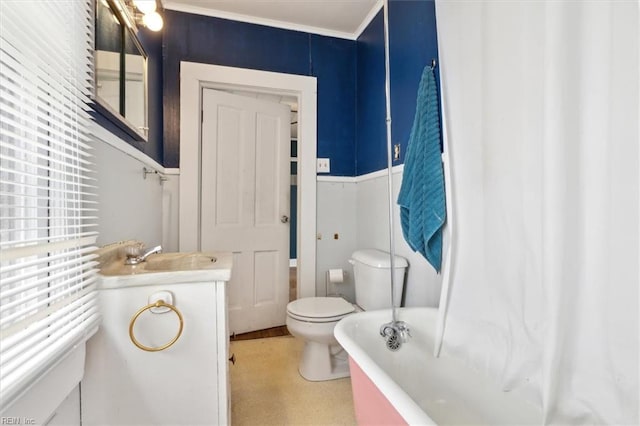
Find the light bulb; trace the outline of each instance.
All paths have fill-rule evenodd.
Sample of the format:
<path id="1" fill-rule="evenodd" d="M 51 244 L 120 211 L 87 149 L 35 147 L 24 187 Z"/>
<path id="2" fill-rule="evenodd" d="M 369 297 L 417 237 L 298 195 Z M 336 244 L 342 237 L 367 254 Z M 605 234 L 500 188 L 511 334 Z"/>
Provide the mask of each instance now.
<path id="1" fill-rule="evenodd" d="M 154 0 L 134 0 L 134 5 L 144 14 L 148 14 L 156 11 L 156 1 Z"/>
<path id="2" fill-rule="evenodd" d="M 150 12 L 152 13 L 145 14 L 142 19 L 143 24 L 151 31 L 160 31 L 163 26 L 163 21 L 161 16 L 156 12 Z"/>

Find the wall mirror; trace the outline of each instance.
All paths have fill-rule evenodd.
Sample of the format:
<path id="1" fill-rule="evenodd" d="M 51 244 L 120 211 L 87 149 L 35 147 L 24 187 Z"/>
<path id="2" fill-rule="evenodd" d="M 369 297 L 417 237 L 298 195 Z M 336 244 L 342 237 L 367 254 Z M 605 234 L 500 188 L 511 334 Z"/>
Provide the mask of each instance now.
<path id="1" fill-rule="evenodd" d="M 111 121 L 136 140 L 146 141 L 148 136 L 147 91 L 147 56 L 138 39 L 133 29 L 128 24 L 121 6 L 112 0 L 96 0 L 95 51 L 94 59 L 95 63 L 95 92 L 96 110 Z"/>

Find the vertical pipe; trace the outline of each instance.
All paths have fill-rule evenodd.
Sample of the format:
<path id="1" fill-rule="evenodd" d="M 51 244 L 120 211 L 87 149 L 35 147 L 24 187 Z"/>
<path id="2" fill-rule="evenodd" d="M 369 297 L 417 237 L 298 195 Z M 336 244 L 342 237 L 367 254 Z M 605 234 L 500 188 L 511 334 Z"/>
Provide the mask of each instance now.
<path id="1" fill-rule="evenodd" d="M 395 296 L 395 248 L 394 231 L 393 208 L 393 196 L 392 155 L 391 121 L 390 76 L 389 41 L 389 0 L 384 0 L 383 8 L 384 20 L 384 42 L 385 64 L 385 88 L 386 110 L 386 128 L 387 150 L 388 192 L 389 216 L 390 262 L 391 284 L 392 319 L 394 323 L 397 322 L 397 314 Z"/>
<path id="2" fill-rule="evenodd" d="M 443 152 L 442 156 L 444 171 L 446 207 L 447 221 L 445 229 L 448 233 L 448 244 L 446 254 L 444 255 L 442 273 L 442 286 L 437 318 L 434 351 L 434 357 L 439 357 L 441 352 L 448 308 L 448 302 L 450 290 L 452 257 L 453 246 L 455 242 L 454 226 L 455 226 L 453 211 L 452 183 L 451 170 L 451 162 L 448 142 L 447 121 L 447 116 L 443 101 L 442 113 L 443 133 Z M 441 73 L 441 81 L 444 81 L 444 77 Z"/>

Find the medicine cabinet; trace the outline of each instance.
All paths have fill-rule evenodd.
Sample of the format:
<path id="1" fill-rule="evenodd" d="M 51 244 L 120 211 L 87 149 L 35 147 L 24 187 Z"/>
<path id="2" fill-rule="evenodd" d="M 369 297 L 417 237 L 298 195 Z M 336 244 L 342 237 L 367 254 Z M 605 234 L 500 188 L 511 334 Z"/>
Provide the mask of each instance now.
<path id="1" fill-rule="evenodd" d="M 95 35 L 95 89 L 94 93 L 96 110 L 124 131 L 135 140 L 146 141 L 148 137 L 147 89 L 147 55 L 137 37 L 134 29 L 129 27 L 125 18 L 121 3 L 113 0 L 96 0 Z"/>

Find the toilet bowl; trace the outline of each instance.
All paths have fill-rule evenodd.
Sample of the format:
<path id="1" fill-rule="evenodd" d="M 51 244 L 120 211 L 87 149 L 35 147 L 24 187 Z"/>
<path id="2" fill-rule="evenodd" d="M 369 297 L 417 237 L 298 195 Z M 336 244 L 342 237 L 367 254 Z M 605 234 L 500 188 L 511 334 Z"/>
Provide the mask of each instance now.
<path id="1" fill-rule="evenodd" d="M 350 376 L 347 355 L 334 337 L 334 326 L 344 317 L 359 311 L 386 308 L 391 307 L 390 276 L 390 254 L 373 248 L 354 252 L 349 262 L 353 265 L 354 273 L 356 305 L 340 297 L 313 297 L 303 298 L 290 302 L 287 306 L 286 326 L 291 334 L 306 341 L 299 367 L 300 374 L 306 379 L 312 381 L 321 381 L 341 378 Z M 406 259 L 395 255 L 394 262 L 396 271 L 395 280 L 401 284 L 394 289 L 398 307 L 402 294 L 405 271 L 408 266 Z"/>
<path id="2" fill-rule="evenodd" d="M 291 302 L 287 305 L 286 325 L 291 334 L 306 341 L 299 367 L 300 374 L 306 379 L 312 381 L 321 381 L 349 377 L 349 369 L 347 356 L 335 338 L 333 333 L 335 326 L 342 318 L 359 310 L 352 304 L 340 297 L 311 297 L 299 299 Z"/>

